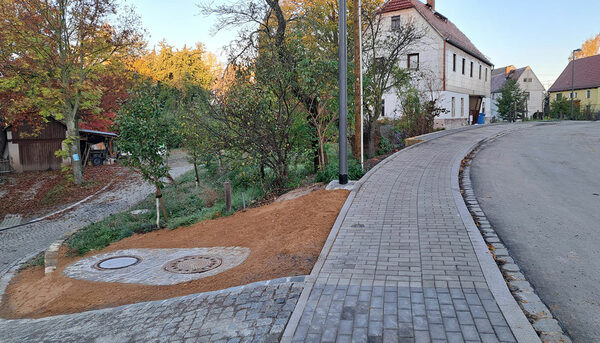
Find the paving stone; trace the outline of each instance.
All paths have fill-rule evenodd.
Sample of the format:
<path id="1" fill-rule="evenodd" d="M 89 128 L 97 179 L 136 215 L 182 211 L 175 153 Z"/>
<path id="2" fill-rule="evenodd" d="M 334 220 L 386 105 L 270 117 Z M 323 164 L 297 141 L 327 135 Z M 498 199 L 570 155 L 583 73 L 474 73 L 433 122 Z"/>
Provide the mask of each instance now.
<path id="1" fill-rule="evenodd" d="M 550 333 L 562 333 L 562 330 L 557 321 L 554 319 L 543 318 L 536 321 L 533 324 L 534 329 L 539 332 Z"/>

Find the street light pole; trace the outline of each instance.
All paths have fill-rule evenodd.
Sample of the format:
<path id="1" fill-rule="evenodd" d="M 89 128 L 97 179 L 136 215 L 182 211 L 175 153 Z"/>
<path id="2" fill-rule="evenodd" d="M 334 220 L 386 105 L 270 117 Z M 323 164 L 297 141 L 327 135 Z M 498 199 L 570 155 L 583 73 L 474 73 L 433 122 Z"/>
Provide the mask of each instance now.
<path id="1" fill-rule="evenodd" d="M 573 50 L 572 61 L 572 78 L 571 83 L 572 87 L 571 96 L 571 111 L 570 120 L 573 120 L 574 114 L 574 78 L 575 80 L 574 73 L 576 57 L 575 55 L 576 53 L 581 51 L 581 49 L 575 49 L 577 50 Z"/>
<path id="2" fill-rule="evenodd" d="M 347 15 L 346 13 L 347 9 L 346 0 L 339 0 L 339 33 L 338 38 L 339 60 L 339 145 L 339 182 L 342 186 L 348 183 L 347 139 Z"/>

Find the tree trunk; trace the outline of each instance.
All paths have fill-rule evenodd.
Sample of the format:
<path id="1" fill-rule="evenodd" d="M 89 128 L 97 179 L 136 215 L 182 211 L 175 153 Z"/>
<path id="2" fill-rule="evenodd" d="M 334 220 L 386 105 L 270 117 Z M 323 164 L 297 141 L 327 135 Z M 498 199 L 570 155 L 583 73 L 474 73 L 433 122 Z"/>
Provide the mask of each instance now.
<path id="1" fill-rule="evenodd" d="M 168 222 L 168 220 L 166 208 L 164 204 L 164 199 L 163 201 L 161 190 L 159 186 L 155 184 L 156 190 L 156 197 L 159 201 L 160 202 L 160 206 L 162 210 L 165 222 Z M 158 217 L 158 213 L 157 211 L 157 215 Z"/>
<path id="2" fill-rule="evenodd" d="M 75 184 L 80 185 L 83 183 L 83 170 L 81 158 L 79 130 L 77 120 L 69 115 L 65 116 L 67 129 L 67 138 L 69 138 L 73 141 L 67 146 L 72 163 L 72 169 L 74 181 Z"/>
<path id="3" fill-rule="evenodd" d="M 195 158 L 194 160 L 194 167 L 196 183 L 196 187 L 199 187 L 200 182 L 199 181 L 199 177 L 197 163 Z"/>
<path id="4" fill-rule="evenodd" d="M 373 158 L 375 155 L 375 139 L 376 125 L 370 124 L 368 130 L 368 154 L 369 158 Z"/>

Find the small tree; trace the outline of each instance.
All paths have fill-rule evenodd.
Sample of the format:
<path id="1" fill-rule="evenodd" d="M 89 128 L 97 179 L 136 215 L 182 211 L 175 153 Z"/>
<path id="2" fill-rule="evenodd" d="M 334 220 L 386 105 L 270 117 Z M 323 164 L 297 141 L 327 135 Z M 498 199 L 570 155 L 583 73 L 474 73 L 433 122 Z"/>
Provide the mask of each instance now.
<path id="1" fill-rule="evenodd" d="M 562 119 L 566 116 L 571 114 L 571 100 L 564 97 L 562 97 L 552 101 L 550 107 L 550 117 L 557 119 Z M 579 113 L 579 106 L 575 106 L 574 111 L 576 115 Z"/>
<path id="2" fill-rule="evenodd" d="M 368 29 L 363 43 L 364 63 L 364 97 L 365 129 L 368 145 L 368 156 L 372 157 L 375 153 L 375 146 L 376 124 L 381 115 L 383 107 L 383 95 L 407 86 L 411 78 L 410 72 L 400 66 L 400 61 L 410 47 L 423 37 L 424 32 L 411 21 L 406 22 L 391 30 L 386 30 L 383 21 L 384 17 L 379 8 L 374 8 L 375 12 L 366 11 L 363 16 Z"/>
<path id="3" fill-rule="evenodd" d="M 515 122 L 517 118 L 526 120 L 526 110 L 527 98 L 525 92 L 523 92 L 515 79 L 508 79 L 501 90 L 501 94 L 499 99 L 497 99 L 496 103 L 499 115 L 502 119 L 511 122 Z"/>
<path id="4" fill-rule="evenodd" d="M 145 85 L 138 90 L 122 108 L 116 120 L 116 124 L 120 133 L 119 145 L 122 151 L 131 155 L 124 164 L 139 171 L 143 178 L 154 185 L 156 189 L 156 204 L 157 224 L 160 228 L 160 221 L 159 204 L 167 222 L 167 214 L 161 191 L 164 186 L 162 178 L 168 176 L 169 168 L 166 162 L 168 155 L 167 147 L 169 142 L 169 137 L 172 132 L 170 121 L 166 120 L 164 106 L 159 99 L 161 85 Z"/>

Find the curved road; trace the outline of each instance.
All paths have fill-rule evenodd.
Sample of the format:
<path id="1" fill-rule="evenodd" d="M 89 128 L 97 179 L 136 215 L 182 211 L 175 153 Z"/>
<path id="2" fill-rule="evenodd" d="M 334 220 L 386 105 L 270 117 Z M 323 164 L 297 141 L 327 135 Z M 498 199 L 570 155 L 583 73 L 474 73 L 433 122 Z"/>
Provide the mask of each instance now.
<path id="1" fill-rule="evenodd" d="M 600 342 L 600 122 L 564 122 L 540 124 L 524 130 L 519 130 L 486 144 L 475 156 L 472 167 L 471 176 L 475 193 L 483 210 L 491 223 L 542 299 L 567 330 L 575 342 Z"/>

